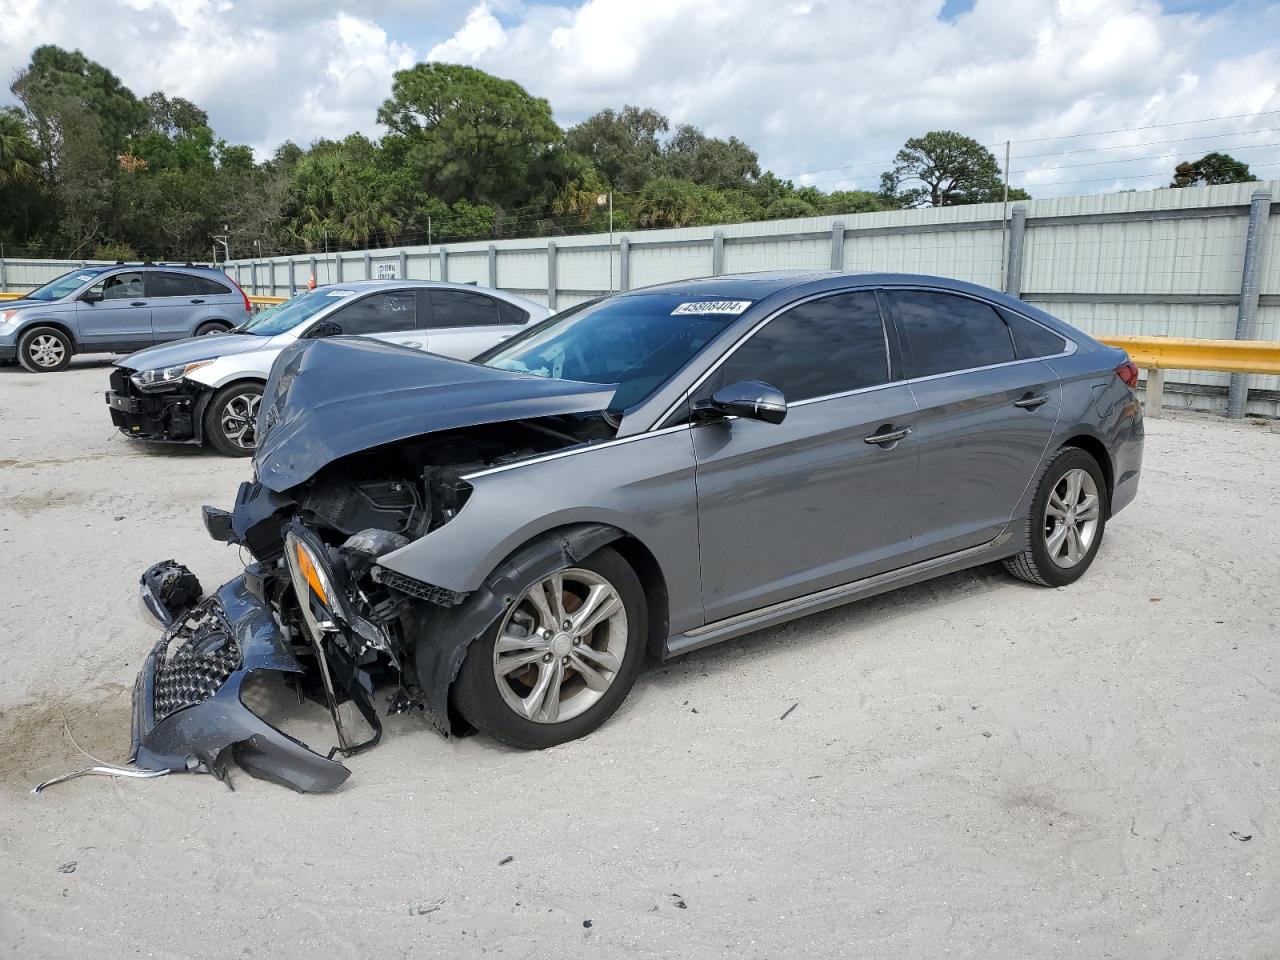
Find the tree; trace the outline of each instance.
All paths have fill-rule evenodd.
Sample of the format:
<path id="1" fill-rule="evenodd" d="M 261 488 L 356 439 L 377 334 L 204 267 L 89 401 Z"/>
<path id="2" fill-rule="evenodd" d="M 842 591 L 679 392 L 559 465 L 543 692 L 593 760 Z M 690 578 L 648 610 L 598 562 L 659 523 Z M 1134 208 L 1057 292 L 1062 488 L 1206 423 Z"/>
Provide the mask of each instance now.
<path id="1" fill-rule="evenodd" d="M 670 177 L 656 178 L 645 185 L 635 204 L 635 216 L 637 224 L 644 228 L 658 228 L 681 227 L 690 225 L 698 215 L 701 199 L 697 186 L 688 181 Z"/>
<path id="2" fill-rule="evenodd" d="M 675 177 L 718 188 L 747 187 L 761 174 L 757 153 L 734 136 L 726 140 L 708 137 L 698 128 L 688 125 L 680 125 L 664 148 L 664 169 L 667 176 Z"/>
<path id="3" fill-rule="evenodd" d="M 25 121 L 20 111 L 13 108 L 4 108 L 0 113 L 0 187 L 35 185 L 39 179 L 38 165 L 40 159 L 38 149 L 31 140 Z"/>
<path id="4" fill-rule="evenodd" d="M 563 138 L 563 132 L 554 122 L 548 101 L 531 96 L 519 85 L 471 67 L 438 63 L 422 63 L 394 75 L 392 94 L 378 111 L 378 120 L 391 130 L 389 147 L 419 177 L 425 189 L 449 202 L 465 198 L 507 205 L 519 203 L 529 192 L 527 170 Z"/>
<path id="5" fill-rule="evenodd" d="M 881 197 L 902 207 L 941 206 L 1000 201 L 1005 193 L 998 162 L 992 153 L 976 141 L 953 131 L 932 131 L 921 137 L 908 139 L 896 156 L 894 169 L 881 174 Z M 1008 199 L 1029 199 L 1025 192 L 1011 187 Z M 904 189 L 904 184 L 918 183 Z"/>
<path id="6" fill-rule="evenodd" d="M 568 130 L 565 141 L 570 150 L 586 158 L 599 171 L 610 186 L 618 191 L 635 192 L 658 173 L 663 148 L 659 136 L 669 129 L 669 120 L 656 110 L 626 105 L 619 112 L 609 109 L 601 111 Z"/>
<path id="7" fill-rule="evenodd" d="M 1210 152 L 1198 160 L 1191 162 L 1183 162 L 1176 166 L 1170 187 L 1179 188 L 1203 185 L 1214 185 L 1256 181 L 1257 177 L 1251 173 L 1248 165 L 1226 154 L 1218 152 Z"/>

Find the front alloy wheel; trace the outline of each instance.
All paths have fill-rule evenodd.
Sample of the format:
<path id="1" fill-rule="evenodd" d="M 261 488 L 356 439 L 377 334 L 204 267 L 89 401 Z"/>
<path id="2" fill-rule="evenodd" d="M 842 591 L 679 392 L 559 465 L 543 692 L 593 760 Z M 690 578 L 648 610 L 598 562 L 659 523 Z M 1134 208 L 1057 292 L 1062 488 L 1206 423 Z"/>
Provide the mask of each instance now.
<path id="1" fill-rule="evenodd" d="M 617 552 L 607 546 L 586 559 L 528 584 L 489 632 L 471 645 L 453 691 L 455 707 L 472 726 L 514 746 L 538 749 L 581 737 L 598 727 L 615 711 L 635 681 L 642 659 L 648 619 L 642 587 L 633 570 Z"/>
<path id="2" fill-rule="evenodd" d="M 262 385 L 252 383 L 240 383 L 225 387 L 214 396 L 207 409 L 205 417 L 205 434 L 213 447 L 226 456 L 249 456 L 254 452 L 257 442 L 257 417 L 262 395 Z"/>

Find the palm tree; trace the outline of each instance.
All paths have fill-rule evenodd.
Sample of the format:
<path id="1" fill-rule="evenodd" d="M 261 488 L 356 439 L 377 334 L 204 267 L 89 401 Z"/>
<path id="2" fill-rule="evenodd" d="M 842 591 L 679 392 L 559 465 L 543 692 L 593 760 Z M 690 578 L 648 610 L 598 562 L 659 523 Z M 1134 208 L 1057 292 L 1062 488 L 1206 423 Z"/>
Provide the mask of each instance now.
<path id="1" fill-rule="evenodd" d="M 24 118 L 17 110 L 10 108 L 0 112 L 0 187 L 16 185 L 33 185 L 39 178 L 38 168 L 39 152 L 30 138 Z"/>

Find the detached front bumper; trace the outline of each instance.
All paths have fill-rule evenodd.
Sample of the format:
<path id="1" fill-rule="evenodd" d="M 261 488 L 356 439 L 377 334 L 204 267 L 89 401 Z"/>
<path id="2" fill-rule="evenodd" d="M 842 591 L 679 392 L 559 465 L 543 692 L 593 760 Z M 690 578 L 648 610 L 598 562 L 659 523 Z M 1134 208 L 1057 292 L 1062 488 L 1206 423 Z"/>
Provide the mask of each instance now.
<path id="1" fill-rule="evenodd" d="M 347 779 L 350 771 L 341 763 L 321 756 L 250 711 L 240 699 L 244 680 L 255 671 L 304 672 L 268 608 L 250 591 L 242 575 L 174 620 L 148 657 L 136 681 L 133 697 L 132 761 L 141 769 L 222 773 L 228 749 L 235 761 L 253 775 L 306 793 L 333 790 Z"/>
<path id="2" fill-rule="evenodd" d="M 209 393 L 202 385 L 178 380 L 163 392 L 145 393 L 137 389 L 130 380 L 131 371 L 117 366 L 111 373 L 111 389 L 104 394 L 113 424 L 127 436 L 151 441 L 189 443 L 201 443 L 201 418 Z"/>

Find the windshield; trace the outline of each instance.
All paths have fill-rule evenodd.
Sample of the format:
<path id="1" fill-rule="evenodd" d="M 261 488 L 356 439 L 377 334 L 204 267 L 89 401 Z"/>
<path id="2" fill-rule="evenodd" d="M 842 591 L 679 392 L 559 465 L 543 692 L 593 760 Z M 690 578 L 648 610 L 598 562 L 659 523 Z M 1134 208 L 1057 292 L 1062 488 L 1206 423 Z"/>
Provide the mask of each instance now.
<path id="1" fill-rule="evenodd" d="M 320 288 L 300 294 L 285 302 L 271 307 L 253 316 L 246 322 L 235 328 L 233 332 L 269 337 L 287 332 L 311 318 L 321 311 L 343 299 L 353 296 L 356 291 L 339 288 Z"/>
<path id="2" fill-rule="evenodd" d="M 729 301 L 670 294 L 642 294 L 606 299 L 594 307 L 556 315 L 476 360 L 494 368 L 550 378 L 619 385 L 610 408 L 619 412 L 639 403 L 670 378 L 751 305 L 748 301 Z"/>
<path id="3" fill-rule="evenodd" d="M 91 267 L 65 274 L 25 295 L 24 299 L 50 302 L 63 298 L 94 278 L 107 269 L 106 267 Z"/>

